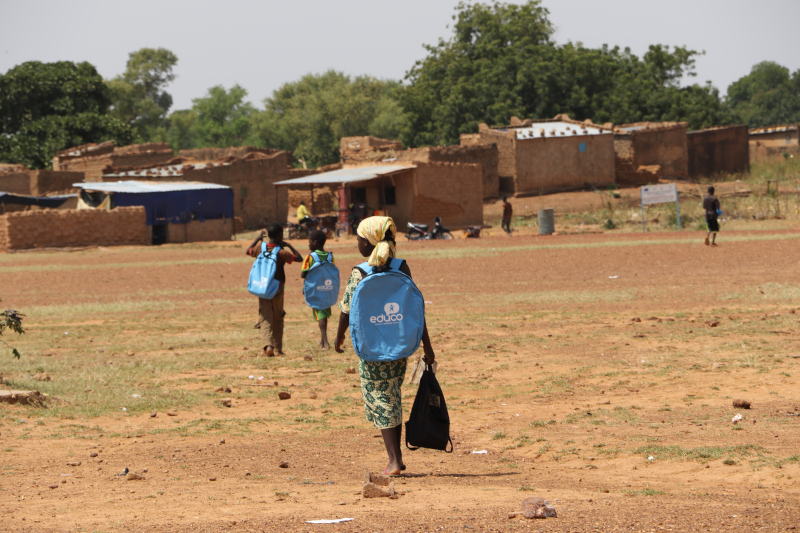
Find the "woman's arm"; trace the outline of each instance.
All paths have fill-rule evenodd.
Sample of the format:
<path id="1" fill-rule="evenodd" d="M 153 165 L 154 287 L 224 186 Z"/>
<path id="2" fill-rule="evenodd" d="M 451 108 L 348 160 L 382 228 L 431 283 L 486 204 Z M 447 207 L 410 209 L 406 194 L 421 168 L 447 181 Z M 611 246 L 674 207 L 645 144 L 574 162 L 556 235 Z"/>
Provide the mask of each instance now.
<path id="1" fill-rule="evenodd" d="M 349 314 L 341 311 L 334 348 L 337 353 L 344 353 L 343 345 L 345 340 L 345 334 L 349 326 Z"/>
<path id="2" fill-rule="evenodd" d="M 429 336 L 428 331 L 427 324 L 425 321 L 422 340 L 425 364 L 432 365 L 435 360 L 435 356 Z"/>

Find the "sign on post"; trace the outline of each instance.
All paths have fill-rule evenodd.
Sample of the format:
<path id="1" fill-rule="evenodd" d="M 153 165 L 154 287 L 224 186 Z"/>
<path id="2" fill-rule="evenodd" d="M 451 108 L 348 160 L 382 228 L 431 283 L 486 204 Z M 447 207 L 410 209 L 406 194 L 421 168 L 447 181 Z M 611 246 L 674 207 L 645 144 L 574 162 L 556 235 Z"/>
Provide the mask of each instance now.
<path id="1" fill-rule="evenodd" d="M 644 186 L 640 188 L 642 217 L 643 227 L 643 232 L 646 232 L 646 223 L 644 211 L 644 206 L 654 204 L 675 202 L 679 232 L 681 229 L 681 223 L 677 188 L 675 184 L 663 184 L 659 185 L 654 185 Z"/>

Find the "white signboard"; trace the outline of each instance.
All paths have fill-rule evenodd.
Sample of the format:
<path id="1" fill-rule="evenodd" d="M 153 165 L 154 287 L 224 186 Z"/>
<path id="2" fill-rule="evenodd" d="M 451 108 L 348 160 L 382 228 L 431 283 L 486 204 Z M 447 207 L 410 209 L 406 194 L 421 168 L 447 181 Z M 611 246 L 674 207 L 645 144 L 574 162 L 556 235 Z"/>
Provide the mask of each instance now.
<path id="1" fill-rule="evenodd" d="M 642 205 L 647 205 L 673 202 L 677 202 L 678 198 L 677 189 L 675 184 L 663 184 L 661 185 L 653 185 L 641 187 L 641 199 Z"/>
<path id="2" fill-rule="evenodd" d="M 645 212 L 645 205 L 675 202 L 676 208 L 678 230 L 681 231 L 681 222 L 677 188 L 675 184 L 662 184 L 656 185 L 644 186 L 640 188 L 642 216 L 643 231 L 646 231 Z"/>

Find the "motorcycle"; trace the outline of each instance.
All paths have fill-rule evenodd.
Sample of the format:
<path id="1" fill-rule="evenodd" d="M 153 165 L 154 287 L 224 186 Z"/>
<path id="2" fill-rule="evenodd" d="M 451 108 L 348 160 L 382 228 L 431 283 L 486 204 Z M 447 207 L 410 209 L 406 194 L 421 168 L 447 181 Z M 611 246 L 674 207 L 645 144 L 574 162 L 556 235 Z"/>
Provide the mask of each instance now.
<path id="1" fill-rule="evenodd" d="M 443 227 L 440 217 L 434 218 L 433 230 L 429 231 L 429 226 L 427 225 L 409 222 L 407 223 L 408 229 L 405 235 L 408 240 L 418 240 L 453 239 L 454 237 L 450 231 Z"/>
<path id="2" fill-rule="evenodd" d="M 306 224 L 298 224 L 287 222 L 285 228 L 288 239 L 307 239 L 312 231 L 317 230 L 325 231 L 327 235 L 331 232 L 323 225 L 320 217 L 312 217 L 310 223 Z"/>

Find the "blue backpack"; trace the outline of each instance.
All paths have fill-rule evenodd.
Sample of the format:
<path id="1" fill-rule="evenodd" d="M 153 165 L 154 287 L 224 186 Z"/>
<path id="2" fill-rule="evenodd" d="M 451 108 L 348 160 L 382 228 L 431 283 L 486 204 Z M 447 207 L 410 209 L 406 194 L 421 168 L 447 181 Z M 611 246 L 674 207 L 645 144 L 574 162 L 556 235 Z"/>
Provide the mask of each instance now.
<path id="1" fill-rule="evenodd" d="M 340 276 L 338 268 L 333 263 L 333 255 L 329 251 L 325 261 L 321 261 L 319 256 L 316 252 L 312 252 L 311 255 L 315 262 L 307 272 L 303 289 L 304 296 L 306 304 L 314 309 L 321 310 L 327 309 L 333 306 L 337 302 L 340 286 Z"/>
<path id="2" fill-rule="evenodd" d="M 247 290 L 252 294 L 263 299 L 272 299 L 278 291 L 280 287 L 280 282 L 275 277 L 277 266 L 277 255 L 281 248 L 276 245 L 269 253 L 267 250 L 267 244 L 262 241 L 261 252 L 251 267 Z"/>
<path id="3" fill-rule="evenodd" d="M 388 269 L 377 270 L 366 263 L 359 264 L 358 268 L 364 272 L 365 276 L 355 289 L 350 306 L 350 320 L 351 336 L 356 353 L 361 359 L 371 362 L 384 362 L 402 359 L 411 356 L 419 347 L 423 334 L 425 322 L 424 300 L 421 293 L 411 278 L 398 270 L 404 261 L 395 258 L 391 260 Z"/>

